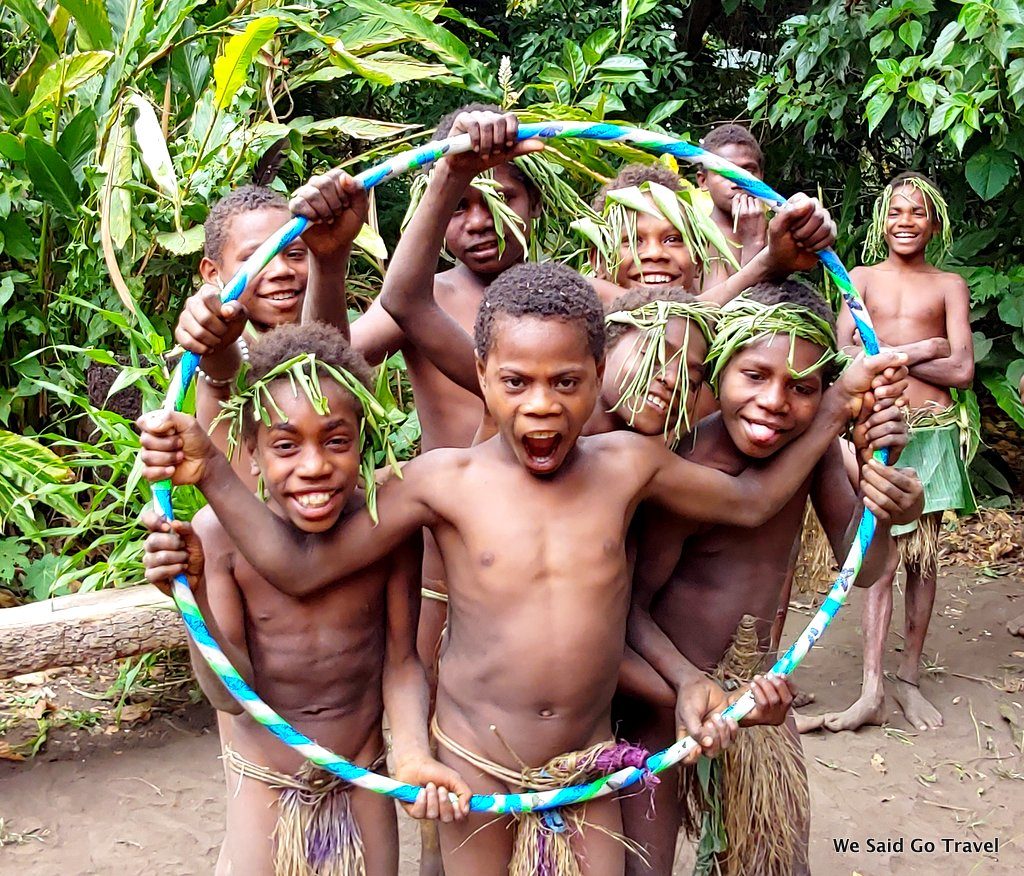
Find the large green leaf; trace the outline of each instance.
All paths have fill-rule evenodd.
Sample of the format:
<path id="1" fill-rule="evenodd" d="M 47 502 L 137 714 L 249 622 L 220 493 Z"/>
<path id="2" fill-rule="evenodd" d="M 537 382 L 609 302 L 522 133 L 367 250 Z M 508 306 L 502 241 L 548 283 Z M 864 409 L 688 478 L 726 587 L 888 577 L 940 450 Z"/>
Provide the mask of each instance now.
<path id="1" fill-rule="evenodd" d="M 111 27 L 104 0 L 58 0 L 59 4 L 70 12 L 78 25 L 80 42 L 88 49 L 112 49 L 114 45 Z"/>
<path id="2" fill-rule="evenodd" d="M 9 522 L 26 532 L 33 532 L 35 528 L 34 504 L 38 501 L 57 509 L 74 520 L 80 520 L 84 513 L 69 488 L 58 488 L 73 481 L 73 473 L 60 457 L 33 439 L 0 429 L 0 525 Z"/>
<path id="3" fill-rule="evenodd" d="M 990 200 L 1004 190 L 1016 172 L 1016 165 L 1012 155 L 1004 150 L 986 146 L 979 150 L 967 161 L 964 172 L 969 183 L 976 193 L 985 200 Z"/>
<path id="4" fill-rule="evenodd" d="M 4 82 L 0 81 L 0 117 L 11 123 L 24 115 L 24 111 L 25 103 L 21 100 L 19 95 L 14 94 L 8 86 Z"/>
<path id="5" fill-rule="evenodd" d="M 444 65 L 425 62 L 403 53 L 392 51 L 383 51 L 360 57 L 355 56 L 339 45 L 334 45 L 331 52 L 331 59 L 340 66 L 374 83 L 387 86 L 403 82 L 451 76 L 450 70 Z"/>
<path id="6" fill-rule="evenodd" d="M 105 178 L 101 192 L 100 207 L 100 235 L 102 252 L 111 280 L 121 300 L 129 311 L 138 314 L 133 297 L 120 269 L 115 248 L 123 248 L 131 232 L 131 205 L 130 194 L 125 185 L 131 177 L 131 157 L 128 131 L 119 112 L 114 120 L 103 158 Z"/>
<path id="7" fill-rule="evenodd" d="M 228 40 L 223 53 L 214 63 L 214 77 L 216 88 L 213 105 L 220 111 L 230 105 L 246 80 L 249 67 L 257 53 L 276 31 L 279 19 L 271 17 L 261 17 L 250 22 L 243 33 L 234 35 Z"/>
<path id="8" fill-rule="evenodd" d="M 67 95 L 98 74 L 104 69 L 113 57 L 113 52 L 103 50 L 70 54 L 58 59 L 45 70 L 40 77 L 27 112 L 29 116 L 44 105 L 54 100 L 60 95 Z"/>
<path id="9" fill-rule="evenodd" d="M 97 134 L 97 117 L 91 108 L 87 108 L 74 117 L 65 127 L 58 140 L 57 149 L 67 162 L 72 171 L 77 177 L 95 149 Z"/>
<path id="10" fill-rule="evenodd" d="M 349 0 L 347 6 L 395 25 L 409 38 L 414 40 L 431 52 L 461 75 L 469 88 L 497 99 L 501 92 L 493 75 L 481 64 L 473 58 L 466 44 L 453 34 L 424 17 L 408 10 L 375 0 Z"/>
<path id="11" fill-rule="evenodd" d="M 185 231 L 160 232 L 154 237 L 163 248 L 176 255 L 187 255 L 197 252 L 203 248 L 205 237 L 203 225 L 197 225 Z"/>
<path id="12" fill-rule="evenodd" d="M 170 199 L 177 209 L 180 209 L 178 180 L 158 118 L 152 104 L 144 96 L 137 92 L 131 92 L 127 99 L 134 109 L 136 114 L 133 126 L 136 141 L 142 161 L 159 189 Z"/>
<path id="13" fill-rule="evenodd" d="M 997 372 L 988 372 L 982 375 L 982 381 L 992 394 L 999 407 L 1009 415 L 1020 427 L 1024 428 L 1024 406 L 1018 393 L 1018 387 L 1010 382 L 1006 376 Z"/>
<path id="14" fill-rule="evenodd" d="M 14 134 L 7 132 L 0 132 L 0 155 L 8 159 L 13 162 L 19 162 L 24 160 L 25 154 L 24 146 L 19 137 Z"/>
<path id="15" fill-rule="evenodd" d="M 296 122 L 293 127 L 304 135 L 331 133 L 340 133 L 356 139 L 371 140 L 392 137 L 415 129 L 420 126 L 380 121 L 351 116 L 340 116 L 331 118 L 305 122 Z"/>
<path id="16" fill-rule="evenodd" d="M 18 14 L 28 26 L 37 40 L 54 55 L 60 51 L 55 37 L 44 14 L 40 9 L 36 0 L 4 0 L 4 5 Z"/>
<path id="17" fill-rule="evenodd" d="M 81 201 L 80 191 L 69 166 L 60 153 L 46 142 L 34 137 L 27 137 L 25 141 L 25 165 L 37 194 L 41 199 L 59 212 L 70 217 L 74 216 Z"/>
<path id="18" fill-rule="evenodd" d="M 152 31 L 147 36 L 147 47 L 151 51 L 143 60 L 142 64 L 147 65 L 155 58 L 163 54 L 172 41 L 177 37 L 191 12 L 206 0 L 170 0 L 162 4 L 154 19 Z"/>

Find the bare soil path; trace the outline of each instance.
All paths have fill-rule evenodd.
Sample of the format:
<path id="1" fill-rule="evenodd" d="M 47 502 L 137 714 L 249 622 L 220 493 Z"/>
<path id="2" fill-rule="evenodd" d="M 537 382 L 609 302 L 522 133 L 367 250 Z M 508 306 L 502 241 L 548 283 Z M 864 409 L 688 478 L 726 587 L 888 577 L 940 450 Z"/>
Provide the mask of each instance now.
<path id="1" fill-rule="evenodd" d="M 937 874 L 1018 874 L 1024 871 L 1024 740 L 1024 641 L 1006 634 L 1004 622 L 1024 610 L 1024 576 L 989 577 L 974 569 L 952 567 L 942 577 L 927 652 L 933 667 L 923 687 L 945 716 L 946 727 L 927 735 L 911 730 L 889 698 L 889 726 L 840 735 L 819 732 L 804 738 L 812 790 L 812 870 L 818 874 Z M 0 763 L 0 875 L 35 876 L 162 873 L 171 876 L 212 873 L 222 830 L 224 788 L 212 718 L 206 706 L 185 704 L 168 714 L 154 710 L 148 721 L 110 732 L 67 726 L 55 731 L 33 760 Z M 800 684 L 818 696 L 808 711 L 841 709 L 855 698 L 860 681 L 859 632 L 860 593 L 798 674 Z M 416 873 L 416 833 L 403 816 L 403 876 Z M 999 838 L 999 852 L 955 851 L 941 841 L 976 842 Z M 903 848 L 866 852 L 867 842 L 903 838 Z M 900 637 L 892 632 L 887 666 L 893 666 Z M 791 636 L 807 617 L 794 611 L 787 630 Z M 857 841 L 861 851 L 837 851 L 837 842 Z M 678 873 L 688 873 L 689 850 L 682 850 Z M 897 595 L 895 621 L 902 622 L 902 597 Z M 8 744 L 24 741 L 11 731 Z"/>

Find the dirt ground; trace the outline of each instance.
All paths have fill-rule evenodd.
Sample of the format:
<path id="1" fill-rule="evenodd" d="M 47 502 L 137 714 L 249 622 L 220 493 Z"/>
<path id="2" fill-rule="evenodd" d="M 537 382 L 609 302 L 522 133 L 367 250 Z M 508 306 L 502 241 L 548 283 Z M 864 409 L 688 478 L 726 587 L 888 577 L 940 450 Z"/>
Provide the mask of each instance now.
<path id="1" fill-rule="evenodd" d="M 812 792 L 811 868 L 818 874 L 988 874 L 1024 872 L 1024 739 L 1024 641 L 1006 634 L 1005 620 L 1024 611 L 1024 577 L 956 567 L 944 570 L 927 650 L 930 671 L 923 688 L 944 713 L 946 727 L 928 734 L 911 731 L 889 698 L 890 725 L 849 734 L 816 733 L 804 739 Z M 0 874 L 27 876 L 160 872 L 172 876 L 212 872 L 222 832 L 224 787 L 209 709 L 183 701 L 169 711 L 138 709 L 121 728 L 77 726 L 71 721 L 53 730 L 34 758 L 19 762 L 0 760 Z M 854 700 L 860 681 L 859 640 L 860 593 L 796 676 L 802 687 L 816 693 L 818 701 L 808 711 L 839 709 Z M 416 873 L 417 847 L 414 831 L 403 816 L 403 876 Z M 59 699 L 58 681 L 34 677 L 23 686 L 22 705 L 32 690 Z M 943 842 L 999 840 L 998 854 L 945 848 Z M 903 839 L 903 850 L 867 852 L 866 842 Z M 892 631 L 887 666 L 893 668 L 900 636 Z M 807 616 L 792 611 L 787 632 L 790 637 Z M 837 841 L 857 841 L 862 851 L 836 851 Z M 25 737 L 10 729 L 7 745 L 26 745 Z M 677 873 L 688 873 L 689 853 L 683 849 Z M 903 599 L 898 595 L 894 618 L 901 629 Z M 5 685 L 6 707 L 17 696 Z"/>

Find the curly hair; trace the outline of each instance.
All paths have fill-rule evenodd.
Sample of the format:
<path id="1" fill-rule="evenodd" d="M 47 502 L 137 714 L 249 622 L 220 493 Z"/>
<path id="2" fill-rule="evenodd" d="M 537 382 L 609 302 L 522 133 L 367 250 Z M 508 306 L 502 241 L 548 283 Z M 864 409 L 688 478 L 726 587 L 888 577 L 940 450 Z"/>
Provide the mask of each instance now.
<path id="1" fill-rule="evenodd" d="M 629 290 L 615 299 L 606 309 L 606 314 L 624 311 L 632 311 L 656 301 L 677 302 L 683 304 L 693 304 L 699 300 L 680 286 L 660 287 L 648 287 L 640 286 Z M 610 348 L 625 334 L 633 329 L 628 324 L 619 322 L 605 323 L 606 348 Z"/>
<path id="2" fill-rule="evenodd" d="M 450 135 L 451 129 L 457 116 L 463 113 L 480 112 L 491 112 L 499 114 L 505 112 L 497 105 L 492 103 L 476 102 L 470 102 L 451 111 L 440 119 L 435 130 L 434 138 L 438 140 L 446 138 Z"/>
<path id="3" fill-rule="evenodd" d="M 787 303 L 804 307 L 822 319 L 834 328 L 836 324 L 836 315 L 826 299 L 816 287 L 804 281 L 791 278 L 775 282 L 768 281 L 757 283 L 744 292 L 744 297 L 764 305 L 772 305 L 780 303 Z"/>
<path id="4" fill-rule="evenodd" d="M 741 125 L 731 123 L 717 126 L 711 129 L 701 141 L 701 147 L 710 152 L 715 152 L 722 147 L 728 145 L 735 145 L 748 148 L 755 156 L 759 168 L 763 170 L 764 164 L 764 156 L 759 143 L 749 130 Z"/>
<path id="5" fill-rule="evenodd" d="M 372 370 L 362 355 L 352 348 L 340 330 L 333 326 L 319 322 L 281 325 L 268 331 L 251 343 L 246 383 L 250 387 L 279 365 L 303 354 L 313 354 L 318 361 L 347 372 L 372 392 L 374 387 Z M 247 415 L 243 422 L 243 438 L 249 442 L 254 441 L 259 421 Z M 345 390 L 361 419 L 362 407 L 358 399 Z M 331 380 L 327 372 L 318 368 L 318 374 Z"/>
<path id="6" fill-rule="evenodd" d="M 627 165 L 620 169 L 615 178 L 600 188 L 592 203 L 593 208 L 599 213 L 604 209 L 607 193 L 613 190 L 638 186 L 645 182 L 652 182 L 657 183 L 673 191 L 679 191 L 682 187 L 681 179 L 679 175 L 660 162 L 645 165 L 637 163 Z"/>
<path id="7" fill-rule="evenodd" d="M 474 333 L 476 350 L 481 360 L 485 360 L 494 342 L 496 317 L 506 315 L 514 318 L 530 316 L 579 324 L 586 334 L 590 351 L 597 362 L 603 361 L 605 346 L 605 332 L 602 308 L 596 293 L 586 280 L 570 268 L 550 262 L 539 264 L 521 264 L 507 270 L 486 288 L 476 321 Z"/>
<path id="8" fill-rule="evenodd" d="M 287 200 L 279 193 L 261 185 L 245 185 L 234 190 L 216 203 L 210 211 L 204 225 L 205 238 L 204 255 L 215 262 L 220 260 L 229 232 L 231 219 L 240 213 L 264 209 L 288 209 Z"/>

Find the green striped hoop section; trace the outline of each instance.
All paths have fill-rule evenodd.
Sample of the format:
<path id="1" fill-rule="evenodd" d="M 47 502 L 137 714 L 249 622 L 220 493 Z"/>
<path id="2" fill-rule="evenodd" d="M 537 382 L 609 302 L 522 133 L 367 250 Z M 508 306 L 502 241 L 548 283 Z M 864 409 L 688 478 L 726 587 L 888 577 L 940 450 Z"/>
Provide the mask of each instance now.
<path id="1" fill-rule="evenodd" d="M 322 768 L 359 787 L 412 803 L 421 789 L 369 771 L 314 743 L 266 705 L 235 669 L 211 635 L 183 575 L 175 580 L 173 595 L 191 637 L 214 672 L 248 714 L 286 744 Z M 517 139 L 578 139 L 626 143 L 654 154 L 669 154 L 688 163 L 699 164 L 735 182 L 742 190 L 775 207 L 783 205 L 786 200 L 766 183 L 726 160 L 688 142 L 661 134 L 615 124 L 553 121 L 520 125 Z M 676 765 L 698 745 L 688 736 L 663 751 L 651 755 L 642 768 L 628 767 L 584 785 L 549 791 L 499 795 L 473 795 L 470 806 L 473 811 L 506 814 L 555 809 L 608 795 Z M 855 539 L 836 582 L 811 622 L 772 668 L 773 674 L 787 676 L 793 672 L 830 624 L 845 601 L 878 525 L 872 514 L 864 508 Z M 367 190 L 404 172 L 429 165 L 445 155 L 471 151 L 469 135 L 461 135 L 441 141 L 431 142 L 398 155 L 359 174 L 356 178 Z M 245 262 L 226 287 L 222 298 L 227 302 L 241 295 L 249 281 L 308 226 L 306 219 L 297 216 L 270 238 Z M 841 261 L 830 248 L 819 253 L 820 261 L 840 290 L 856 324 L 867 353 L 878 353 L 878 343 L 872 322 Z M 187 352 L 173 375 L 164 408 L 179 410 L 200 360 Z M 173 519 L 170 481 L 153 484 L 154 501 L 167 520 Z M 739 721 L 755 707 L 753 695 L 749 690 L 722 714 Z M 885 451 L 874 455 L 887 463 Z"/>

